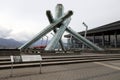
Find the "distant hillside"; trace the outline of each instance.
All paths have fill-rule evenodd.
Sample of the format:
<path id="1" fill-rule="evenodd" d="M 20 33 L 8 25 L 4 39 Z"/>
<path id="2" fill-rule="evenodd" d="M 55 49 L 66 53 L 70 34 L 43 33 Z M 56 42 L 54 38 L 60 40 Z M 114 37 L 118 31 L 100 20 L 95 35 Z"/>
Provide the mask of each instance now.
<path id="1" fill-rule="evenodd" d="M 0 49 L 8 49 L 13 48 L 11 49 L 16 48 L 17 48 L 24 44 L 26 41 L 22 41 L 20 42 L 13 39 L 6 39 L 0 38 Z M 47 40 L 49 41 L 43 40 L 44 41 L 39 40 L 38 41 L 31 45 L 31 47 L 38 46 L 44 46 L 46 45 L 51 41 Z M 63 43 L 66 48 L 67 44 L 65 43 Z M 57 45 L 56 48 L 58 47 Z"/>
<path id="2" fill-rule="evenodd" d="M 0 38 L 0 49 L 13 48 L 17 48 L 23 44 L 23 43 L 17 41 L 13 39 L 6 39 Z"/>
<path id="3" fill-rule="evenodd" d="M 6 39 L 0 38 L 0 49 L 4 49 L 13 48 L 17 48 L 24 44 L 26 41 L 22 41 L 20 42 L 13 39 Z M 33 44 L 32 43 L 32 47 L 34 46 L 47 45 L 45 44 L 49 43 L 49 41 L 43 40 L 44 41 L 39 40 Z"/>

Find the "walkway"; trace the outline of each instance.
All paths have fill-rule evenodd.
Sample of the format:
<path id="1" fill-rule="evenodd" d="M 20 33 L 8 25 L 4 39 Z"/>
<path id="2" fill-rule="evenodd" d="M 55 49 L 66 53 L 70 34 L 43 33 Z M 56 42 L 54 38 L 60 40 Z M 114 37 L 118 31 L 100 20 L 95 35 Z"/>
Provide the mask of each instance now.
<path id="1" fill-rule="evenodd" d="M 13 77 L 9 77 L 10 75 L 10 71 L 9 69 L 5 70 L 0 70 L 0 80 L 120 80 L 120 60 L 116 61 L 112 61 L 98 62 L 84 63 L 72 64 L 60 65 L 50 66 L 46 66 L 42 67 L 42 74 L 39 74 L 39 67 L 29 68 L 14 69 L 13 73 Z"/>

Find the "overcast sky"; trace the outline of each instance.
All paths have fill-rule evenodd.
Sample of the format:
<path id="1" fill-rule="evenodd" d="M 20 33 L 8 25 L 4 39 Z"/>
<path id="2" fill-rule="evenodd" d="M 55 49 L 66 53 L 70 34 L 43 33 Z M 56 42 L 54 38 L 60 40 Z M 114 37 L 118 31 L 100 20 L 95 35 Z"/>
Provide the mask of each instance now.
<path id="1" fill-rule="evenodd" d="M 66 13 L 68 10 L 72 10 L 74 13 L 72 17 L 72 19 L 69 25 L 72 29 L 78 32 L 81 31 L 85 30 L 85 28 L 82 24 L 83 21 L 89 26 L 89 30 L 90 29 L 113 22 L 120 20 L 120 0 L 0 0 L 0 37 L 5 38 L 12 38 L 20 41 L 25 40 L 31 39 L 32 37 L 38 33 L 49 24 L 48 20 L 46 16 L 46 10 L 51 10 L 54 16 L 55 10 L 55 6 L 60 3 L 63 4 Z"/>

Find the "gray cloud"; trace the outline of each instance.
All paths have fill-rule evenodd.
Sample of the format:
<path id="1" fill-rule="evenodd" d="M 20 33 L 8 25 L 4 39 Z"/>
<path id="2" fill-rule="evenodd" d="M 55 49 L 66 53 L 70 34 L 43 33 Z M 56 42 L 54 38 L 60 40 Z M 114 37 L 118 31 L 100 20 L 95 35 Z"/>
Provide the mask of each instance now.
<path id="1" fill-rule="evenodd" d="M 4 18 L 4 23 L 10 25 L 15 26 L 13 27 L 8 29 L 3 23 L 2 26 L 6 27 L 7 28 L 3 28 L 0 26 L 0 37 L 5 37 L 5 38 L 9 37 L 14 38 L 20 40 L 26 40 L 31 38 L 33 33 L 36 34 L 49 24 L 45 13 L 46 10 L 51 10 L 54 17 L 55 8 L 56 4 L 61 3 L 64 5 L 65 11 L 72 10 L 74 11 L 74 16 L 73 14 L 71 22 L 69 26 L 75 30 L 76 31 L 80 31 L 85 30 L 85 28 L 82 24 L 83 20 L 89 27 L 89 29 L 93 28 L 106 24 L 120 20 L 120 15 L 119 17 L 120 11 L 120 0 L 47 0 L 47 3 L 46 0 L 0 0 L 0 25 L 1 25 L 1 20 L 2 22 Z M 7 18 L 1 17 L 2 15 L 7 16 Z M 5 22 L 6 21 L 8 22 Z"/>
<path id="2" fill-rule="evenodd" d="M 12 29 L 10 29 L 3 27 L 0 26 L 0 38 L 8 38 L 9 37 L 11 32 L 12 32 Z"/>

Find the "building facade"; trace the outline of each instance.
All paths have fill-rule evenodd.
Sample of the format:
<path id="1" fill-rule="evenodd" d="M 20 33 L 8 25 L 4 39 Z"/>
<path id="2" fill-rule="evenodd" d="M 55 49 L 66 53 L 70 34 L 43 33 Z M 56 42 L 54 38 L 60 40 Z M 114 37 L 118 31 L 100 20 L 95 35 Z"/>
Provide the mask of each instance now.
<path id="1" fill-rule="evenodd" d="M 87 33 L 87 39 L 94 43 L 95 44 L 103 48 L 120 48 L 120 21 L 118 21 L 105 25 L 92 29 L 88 30 Z M 70 35 L 65 35 L 66 38 L 68 38 L 68 48 L 75 48 L 73 49 L 78 48 L 82 48 L 83 44 L 72 36 L 73 35 L 68 34 Z M 78 33 L 83 36 L 84 36 L 85 31 L 81 32 Z"/>

